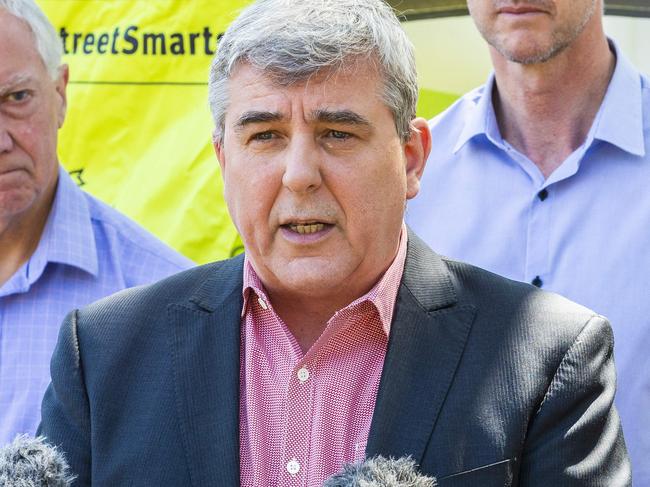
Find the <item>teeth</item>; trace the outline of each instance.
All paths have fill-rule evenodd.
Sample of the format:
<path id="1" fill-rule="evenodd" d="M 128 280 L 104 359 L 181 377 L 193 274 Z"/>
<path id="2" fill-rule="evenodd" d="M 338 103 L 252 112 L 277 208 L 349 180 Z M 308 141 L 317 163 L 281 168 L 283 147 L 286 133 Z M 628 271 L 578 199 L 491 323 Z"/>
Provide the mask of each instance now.
<path id="1" fill-rule="evenodd" d="M 290 225 L 291 230 L 300 234 L 311 234 L 320 231 L 324 228 L 324 224 L 320 223 L 313 224 L 304 224 Z"/>

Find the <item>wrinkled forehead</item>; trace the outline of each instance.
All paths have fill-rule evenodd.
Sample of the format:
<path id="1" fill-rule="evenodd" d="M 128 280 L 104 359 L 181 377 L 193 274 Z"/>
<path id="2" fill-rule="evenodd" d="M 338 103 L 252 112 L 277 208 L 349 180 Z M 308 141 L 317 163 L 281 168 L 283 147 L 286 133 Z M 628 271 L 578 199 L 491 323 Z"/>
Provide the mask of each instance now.
<path id="1" fill-rule="evenodd" d="M 383 100 L 384 86 L 384 78 L 376 62 L 371 59 L 348 58 L 345 62 L 298 75 L 287 73 L 272 67 L 261 68 L 247 62 L 241 62 L 233 69 L 228 81 L 228 97 L 231 105 L 234 98 L 245 97 L 250 93 L 263 90 L 267 93 L 307 92 L 312 93 L 316 90 L 330 98 L 354 98 Z"/>
<path id="2" fill-rule="evenodd" d="M 297 59 L 292 65 L 275 65 L 271 64 L 262 66 L 252 62 L 245 56 L 239 59 L 232 65 L 230 79 L 243 67 L 253 68 L 278 85 L 285 86 L 296 84 L 304 84 L 310 81 L 321 81 L 334 76 L 372 75 L 378 77 L 384 77 L 381 65 L 376 54 L 359 56 L 350 55 L 323 66 L 317 67 L 307 62 L 302 67 Z"/>
<path id="3" fill-rule="evenodd" d="M 38 77 L 47 71 L 36 45 L 34 34 L 27 23 L 4 9 L 0 8 L 0 87 L 10 82 L 15 82 L 17 78 Z"/>
<path id="4" fill-rule="evenodd" d="M 233 70 L 228 82 L 228 88 L 230 101 L 226 116 L 231 112 L 235 116 L 239 115 L 234 113 L 245 107 L 279 104 L 294 99 L 309 100 L 324 107 L 331 104 L 328 108 L 338 108 L 347 104 L 361 106 L 379 102 L 383 104 L 383 81 L 374 63 L 360 60 L 353 60 L 340 66 L 323 68 L 305 76 L 290 78 L 273 69 L 262 69 L 247 63 L 242 63 Z"/>
<path id="5" fill-rule="evenodd" d="M 36 38 L 32 28 L 27 21 L 22 18 L 18 17 L 2 6 L 0 4 L 0 32 L 10 32 L 15 34 L 18 33 L 26 39 L 29 38 L 31 46 L 36 50 Z"/>

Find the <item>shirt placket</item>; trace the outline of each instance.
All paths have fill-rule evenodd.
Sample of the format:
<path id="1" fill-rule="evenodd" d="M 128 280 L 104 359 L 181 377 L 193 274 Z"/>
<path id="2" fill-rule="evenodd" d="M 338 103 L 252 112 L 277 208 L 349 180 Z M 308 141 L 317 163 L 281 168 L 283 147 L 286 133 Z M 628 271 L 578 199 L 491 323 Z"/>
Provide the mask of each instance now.
<path id="1" fill-rule="evenodd" d="M 309 465 L 308 463 L 311 438 L 311 421 L 314 413 L 313 409 L 314 395 L 314 377 L 315 367 L 312 362 L 301 362 L 294 367 L 287 388 L 287 408 L 285 434 L 283 445 L 283 465 L 281 466 L 278 485 L 293 487 L 307 487 Z"/>
<path id="2" fill-rule="evenodd" d="M 553 200 L 553 191 L 552 187 L 542 187 L 532 196 L 528 225 L 526 261 L 525 272 L 525 280 L 530 283 L 540 288 L 544 286 L 545 281 L 549 279 L 549 247 L 551 228 L 551 207 Z"/>

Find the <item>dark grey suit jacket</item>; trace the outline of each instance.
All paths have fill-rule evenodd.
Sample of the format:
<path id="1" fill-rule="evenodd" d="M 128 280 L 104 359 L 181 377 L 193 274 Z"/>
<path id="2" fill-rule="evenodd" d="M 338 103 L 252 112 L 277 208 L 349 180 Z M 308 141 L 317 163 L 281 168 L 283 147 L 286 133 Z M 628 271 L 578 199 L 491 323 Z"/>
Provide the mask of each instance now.
<path id="1" fill-rule="evenodd" d="M 617 413 L 612 404 L 615 387 L 611 329 L 605 319 L 562 298 L 461 263 L 440 258 L 410 232 L 405 269 L 396 304 L 387 353 L 367 447 L 367 455 L 413 455 L 425 473 L 439 477 L 441 486 L 630 486 L 630 469 Z M 44 398 L 40 432 L 65 452 L 81 485 L 112 486 L 236 486 L 239 482 L 238 410 L 239 383 L 240 317 L 242 306 L 242 257 L 189 270 L 150 286 L 126 290 L 69 315 L 63 325 L 52 361 L 52 382 Z"/>

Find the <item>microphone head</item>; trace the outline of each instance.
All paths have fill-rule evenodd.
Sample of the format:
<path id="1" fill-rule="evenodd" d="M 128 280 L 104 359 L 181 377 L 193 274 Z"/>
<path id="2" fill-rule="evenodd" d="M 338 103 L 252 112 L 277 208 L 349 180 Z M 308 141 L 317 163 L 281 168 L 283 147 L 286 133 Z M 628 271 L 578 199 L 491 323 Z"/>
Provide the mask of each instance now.
<path id="1" fill-rule="evenodd" d="M 419 472 L 415 461 L 409 457 L 404 457 L 396 459 L 377 456 L 362 462 L 345 464 L 342 472 L 332 476 L 325 481 L 322 487 L 434 487 L 438 485 L 435 478 L 426 476 Z"/>
<path id="2" fill-rule="evenodd" d="M 11 487 L 69 487 L 74 477 L 69 474 L 69 468 L 62 454 L 54 447 L 45 443 L 44 438 L 32 438 L 25 435 L 17 436 L 13 442 L 0 449 L 0 486 Z"/>

